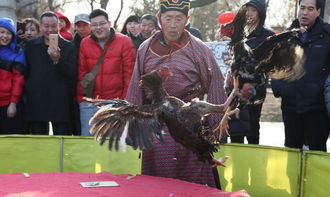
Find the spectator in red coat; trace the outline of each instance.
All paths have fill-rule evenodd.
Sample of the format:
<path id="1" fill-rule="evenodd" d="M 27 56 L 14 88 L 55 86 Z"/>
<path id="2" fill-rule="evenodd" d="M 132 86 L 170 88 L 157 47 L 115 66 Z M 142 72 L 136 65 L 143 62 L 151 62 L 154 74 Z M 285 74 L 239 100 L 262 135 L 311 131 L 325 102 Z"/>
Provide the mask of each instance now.
<path id="1" fill-rule="evenodd" d="M 59 18 L 59 22 L 60 22 L 59 24 L 60 34 L 64 39 L 68 40 L 72 40 L 73 38 L 73 36 L 71 32 L 70 33 L 71 24 L 70 20 L 64 15 L 61 13 L 57 11 L 54 11 L 54 12 Z"/>
<path id="2" fill-rule="evenodd" d="M 26 63 L 24 54 L 23 50 L 18 47 L 16 40 L 16 33 L 14 24 L 12 19 L 7 18 L 0 18 L 0 134 L 18 134 L 23 133 L 22 128 L 22 116 L 19 104 L 21 98 L 24 82 L 24 78 L 23 73 L 26 67 Z"/>
<path id="3" fill-rule="evenodd" d="M 91 36 L 83 39 L 80 46 L 78 69 L 77 100 L 80 106 L 81 132 L 84 137 L 89 135 L 89 120 L 98 109 L 96 106 L 92 106 L 83 100 L 83 92 L 81 84 L 82 79 L 87 73 L 91 72 L 93 68 L 103 52 L 107 49 L 103 60 L 99 67 L 99 70 L 96 76 L 94 90 L 92 97 L 102 99 L 112 99 L 117 98 L 124 99 L 129 85 L 135 61 L 136 54 L 134 46 L 130 38 L 120 33 L 116 33 L 114 29 L 109 25 L 111 24 L 108 18 L 108 14 L 102 9 L 97 9 L 92 11 L 89 16 L 91 24 L 90 24 L 92 32 Z"/>

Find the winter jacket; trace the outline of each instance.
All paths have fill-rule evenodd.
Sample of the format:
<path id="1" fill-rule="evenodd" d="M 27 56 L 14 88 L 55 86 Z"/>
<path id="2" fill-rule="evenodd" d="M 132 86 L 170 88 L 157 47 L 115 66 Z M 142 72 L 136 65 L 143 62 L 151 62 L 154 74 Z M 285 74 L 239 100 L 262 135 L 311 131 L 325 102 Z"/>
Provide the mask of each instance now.
<path id="1" fill-rule="evenodd" d="M 274 32 L 263 27 L 264 25 L 265 20 L 266 16 L 266 5 L 264 0 L 250 0 L 244 5 L 249 5 L 253 6 L 258 10 L 259 16 L 259 23 L 256 29 L 250 33 L 247 37 L 247 41 L 246 43 L 251 49 L 255 49 L 257 47 L 268 37 L 274 35 Z M 262 86 L 257 87 L 259 98 L 265 98 L 266 94 L 266 85 L 268 84 L 265 84 Z M 258 75 L 256 79 L 258 81 L 265 81 L 267 77 L 262 74 L 263 75 Z"/>
<path id="2" fill-rule="evenodd" d="M 0 106 L 5 106 L 12 102 L 18 103 L 21 97 L 24 83 L 24 78 L 23 74 L 26 69 L 26 65 L 25 56 L 23 50 L 18 47 L 16 39 L 16 33 L 13 21 L 7 18 L 0 18 L 0 27 L 6 28 L 11 32 L 13 36 L 11 42 L 6 46 L 0 46 Z"/>
<path id="3" fill-rule="evenodd" d="M 69 121 L 69 107 L 72 101 L 71 99 L 72 84 L 76 84 L 75 80 L 77 73 L 77 53 L 74 45 L 70 42 L 60 37 L 59 38 L 60 58 L 57 64 L 54 64 L 47 51 L 48 47 L 44 42 L 44 37 L 42 36 L 35 39 L 28 41 L 26 46 L 26 57 L 29 67 L 27 76 L 25 89 L 26 91 L 26 104 L 24 114 L 26 120 L 31 121 L 48 121 L 65 122 Z"/>
<path id="4" fill-rule="evenodd" d="M 329 120 L 330 118 L 330 74 L 327 78 L 327 80 L 326 80 L 324 88 L 325 88 L 324 93 L 325 100 L 326 106 L 328 112 Z"/>
<path id="5" fill-rule="evenodd" d="M 230 136 L 246 136 L 249 132 L 250 128 L 249 117 L 249 112 L 247 108 L 243 108 L 240 112 L 239 114 L 239 118 L 237 119 L 235 114 L 230 117 L 231 118 L 229 122 L 229 128 L 228 133 L 229 131 Z"/>
<path id="6" fill-rule="evenodd" d="M 139 47 L 144 41 L 144 38 L 143 40 L 142 36 L 140 32 L 137 36 L 135 36 L 129 33 L 128 36 L 132 41 L 137 51 Z"/>
<path id="7" fill-rule="evenodd" d="M 60 18 L 58 19 L 62 19 L 66 22 L 66 26 L 61 29 L 60 30 L 60 34 L 64 39 L 68 40 L 72 40 L 73 38 L 73 36 L 71 32 L 70 33 L 71 24 L 70 20 L 64 15 L 62 13 L 55 11 L 53 12 Z"/>
<path id="8" fill-rule="evenodd" d="M 80 45 L 83 38 L 77 33 L 74 35 L 73 41 L 72 39 L 72 42 L 75 46 L 77 50 L 78 53 L 80 49 Z"/>
<path id="9" fill-rule="evenodd" d="M 253 6 L 258 10 L 259 16 L 259 23 L 256 29 L 250 33 L 247 37 L 247 39 L 246 44 L 252 49 L 256 48 L 258 46 L 268 37 L 273 35 L 275 34 L 271 31 L 263 27 L 266 16 L 266 6 L 263 0 L 250 0 L 244 5 L 249 5 Z M 229 132 L 231 136 L 246 136 L 249 132 L 250 128 L 250 123 L 249 112 L 248 108 L 243 108 L 240 113 L 239 118 L 240 119 L 236 119 L 234 114 L 231 118 L 232 118 L 229 122 Z M 263 99 L 266 97 L 266 84 L 259 86 L 256 87 L 258 92 L 258 98 Z M 262 75 L 256 75 L 256 76 L 255 80 L 260 81 L 264 81 L 266 80 L 266 76 Z"/>
<path id="10" fill-rule="evenodd" d="M 108 47 L 106 54 L 99 68 L 99 71 L 96 77 L 94 89 L 93 98 L 106 99 L 111 99 L 118 98 L 123 99 L 125 98 L 130 81 L 135 61 L 136 54 L 136 50 L 130 38 L 120 33 L 115 33 L 114 29 L 111 28 L 110 38 L 105 45 L 104 48 Z M 79 63 L 77 90 L 77 95 L 78 103 L 83 101 L 82 97 L 83 97 L 81 82 L 86 73 L 90 73 L 103 52 L 103 50 L 94 35 L 92 35 L 83 39 L 80 46 Z"/>
<path id="11" fill-rule="evenodd" d="M 305 61 L 304 66 L 305 74 L 301 79 L 291 82 L 287 82 L 283 80 L 272 80 L 272 86 L 273 92 L 275 97 L 282 97 L 282 109 L 290 112 L 303 113 L 311 111 L 325 111 L 324 92 L 324 84 L 327 76 L 328 76 L 330 68 L 330 25 L 325 23 L 318 17 L 313 26 L 306 31 L 307 36 L 304 40 L 301 34 L 299 38 L 294 40 L 294 43 L 299 45 L 304 49 Z M 299 27 L 299 23 L 296 19 L 292 28 L 296 28 Z"/>
<path id="12" fill-rule="evenodd" d="M 256 48 L 257 47 L 270 36 L 274 35 L 275 34 L 271 31 L 261 26 L 259 26 L 247 37 L 248 41 L 246 42 L 248 46 L 252 49 Z M 264 84 L 256 87 L 258 92 L 258 97 L 260 100 L 265 98 L 266 96 L 266 91 L 267 83 Z M 255 80 L 258 81 L 267 81 L 267 79 L 265 75 L 263 74 L 258 74 L 260 75 L 255 75 Z"/>

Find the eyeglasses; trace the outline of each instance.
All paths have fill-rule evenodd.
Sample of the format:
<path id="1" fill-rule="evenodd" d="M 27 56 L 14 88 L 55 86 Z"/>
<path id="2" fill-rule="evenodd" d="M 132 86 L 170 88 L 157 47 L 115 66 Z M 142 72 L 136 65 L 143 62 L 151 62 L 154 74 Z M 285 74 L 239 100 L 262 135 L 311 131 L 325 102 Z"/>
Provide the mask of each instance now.
<path id="1" fill-rule="evenodd" d="M 95 23 L 93 23 L 92 22 L 91 27 L 95 28 L 99 27 L 103 27 L 107 25 L 109 23 L 105 22 L 100 22 L 99 24 Z"/>

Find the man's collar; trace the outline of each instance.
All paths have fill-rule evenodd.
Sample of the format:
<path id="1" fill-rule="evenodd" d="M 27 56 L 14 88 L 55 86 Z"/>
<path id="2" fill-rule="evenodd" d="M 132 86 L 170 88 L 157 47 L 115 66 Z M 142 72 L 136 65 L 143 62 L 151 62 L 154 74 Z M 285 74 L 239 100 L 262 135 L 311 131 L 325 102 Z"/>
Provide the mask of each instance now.
<path id="1" fill-rule="evenodd" d="M 165 41 L 163 34 L 164 33 L 160 31 L 155 34 L 150 42 L 150 48 L 152 51 L 158 55 L 163 56 L 170 55 L 175 52 L 187 46 L 190 41 L 190 35 L 188 31 L 184 30 L 178 42 L 174 42 L 167 44 Z"/>
<path id="2" fill-rule="evenodd" d="M 319 25 L 317 24 L 323 23 L 322 19 L 319 17 L 317 17 L 315 21 L 307 30 L 308 31 L 312 31 L 312 29 L 313 29 L 317 26 Z M 296 28 L 300 28 L 301 27 L 298 19 L 295 19 L 292 23 L 290 27 L 290 29 Z"/>
<path id="3" fill-rule="evenodd" d="M 175 46 L 179 48 L 182 48 L 189 40 L 189 32 L 185 29 L 184 29 L 178 41 L 177 42 L 173 42 L 167 43 L 164 36 L 163 32 L 161 30 L 159 33 L 158 32 L 156 36 L 163 45 L 171 46 Z"/>

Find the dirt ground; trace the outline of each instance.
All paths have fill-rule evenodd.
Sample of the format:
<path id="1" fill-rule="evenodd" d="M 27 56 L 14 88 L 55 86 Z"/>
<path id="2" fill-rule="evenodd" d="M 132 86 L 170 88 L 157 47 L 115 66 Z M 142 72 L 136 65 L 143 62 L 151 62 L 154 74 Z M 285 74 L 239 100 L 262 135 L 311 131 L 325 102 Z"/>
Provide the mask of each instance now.
<path id="1" fill-rule="evenodd" d="M 265 101 L 263 105 L 260 121 L 261 122 L 282 122 L 281 107 L 281 98 L 276 98 L 274 97 L 272 92 L 271 89 L 267 89 L 267 95 Z"/>

